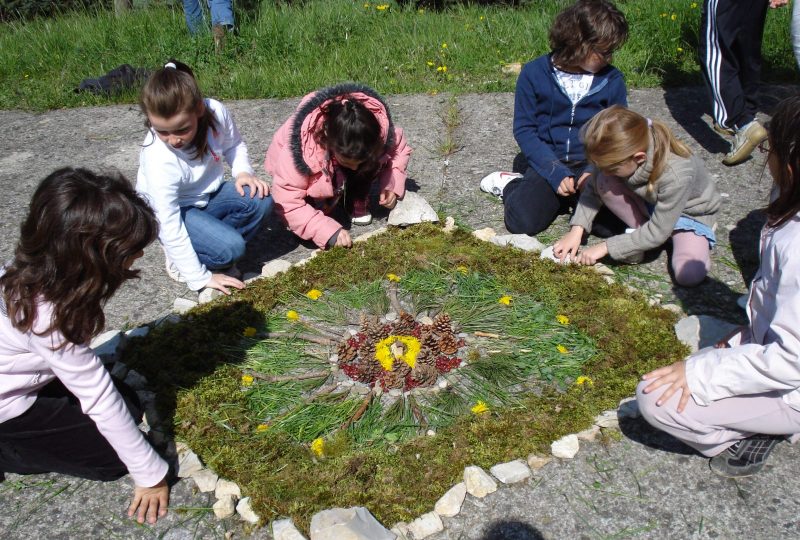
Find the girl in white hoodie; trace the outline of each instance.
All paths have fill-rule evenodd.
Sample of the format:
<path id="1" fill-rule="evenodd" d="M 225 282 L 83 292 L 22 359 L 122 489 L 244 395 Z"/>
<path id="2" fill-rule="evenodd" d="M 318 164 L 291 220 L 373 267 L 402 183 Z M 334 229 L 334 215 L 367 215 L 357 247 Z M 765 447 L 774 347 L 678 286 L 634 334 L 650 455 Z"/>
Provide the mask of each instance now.
<path id="1" fill-rule="evenodd" d="M 681 361 L 645 374 L 636 392 L 643 417 L 654 426 L 671 434 L 710 458 L 710 469 L 724 477 L 752 476 L 762 468 L 774 446 L 786 437 L 800 433 L 800 271 L 800 174 L 800 96 L 785 99 L 778 106 L 769 125 L 768 146 L 762 144 L 758 147 L 767 154 L 767 165 L 775 183 L 774 196 L 767 208 L 767 222 L 761 233 L 760 250 L 760 267 L 750 287 L 747 311 L 750 322 L 712 348 L 703 349 Z"/>

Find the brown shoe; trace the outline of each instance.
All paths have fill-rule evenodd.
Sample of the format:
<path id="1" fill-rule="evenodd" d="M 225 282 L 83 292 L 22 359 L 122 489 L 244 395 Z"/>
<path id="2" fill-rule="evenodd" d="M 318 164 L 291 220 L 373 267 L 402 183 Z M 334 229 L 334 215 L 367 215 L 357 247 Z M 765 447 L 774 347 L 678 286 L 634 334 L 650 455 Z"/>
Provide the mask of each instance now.
<path id="1" fill-rule="evenodd" d="M 226 33 L 226 28 L 222 25 L 212 25 L 212 34 L 216 53 L 220 53 L 224 48 Z"/>
<path id="2" fill-rule="evenodd" d="M 736 131 L 729 153 L 725 157 L 721 162 L 726 165 L 736 165 L 745 161 L 749 158 L 754 149 L 762 142 L 767 139 L 768 135 L 767 130 L 756 120 L 754 120 Z"/>

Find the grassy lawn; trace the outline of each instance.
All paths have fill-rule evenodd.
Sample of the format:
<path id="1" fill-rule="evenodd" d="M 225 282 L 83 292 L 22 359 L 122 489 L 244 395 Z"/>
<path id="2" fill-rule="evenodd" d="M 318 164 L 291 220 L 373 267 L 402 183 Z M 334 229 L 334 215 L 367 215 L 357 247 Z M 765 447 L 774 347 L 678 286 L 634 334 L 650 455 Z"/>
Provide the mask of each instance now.
<path id="1" fill-rule="evenodd" d="M 66 14 L 57 18 L 0 24 L 0 108 L 37 110 L 136 101 L 135 91 L 108 98 L 75 93 L 73 89 L 85 78 L 96 78 L 122 63 L 153 69 L 172 56 L 192 65 L 206 94 L 225 99 L 268 98 L 301 95 L 315 88 L 348 79 L 372 85 L 381 93 L 495 92 L 513 90 L 516 76 L 503 70 L 509 64 L 528 61 L 548 50 L 547 33 L 551 20 L 567 1 L 540 1 L 523 8 L 460 6 L 440 13 L 389 2 L 338 0 L 310 0 L 296 3 L 263 2 L 259 11 L 238 12 L 239 35 L 230 36 L 222 53 L 216 55 L 210 34 L 189 37 L 180 3 L 139 8 L 117 19 L 111 11 Z M 700 1 L 630 0 L 618 3 L 631 24 L 630 40 L 613 60 L 633 87 L 700 83 L 696 54 Z M 770 10 L 764 40 L 764 79 L 773 83 L 796 79 L 796 71 L 789 38 L 790 9 Z"/>

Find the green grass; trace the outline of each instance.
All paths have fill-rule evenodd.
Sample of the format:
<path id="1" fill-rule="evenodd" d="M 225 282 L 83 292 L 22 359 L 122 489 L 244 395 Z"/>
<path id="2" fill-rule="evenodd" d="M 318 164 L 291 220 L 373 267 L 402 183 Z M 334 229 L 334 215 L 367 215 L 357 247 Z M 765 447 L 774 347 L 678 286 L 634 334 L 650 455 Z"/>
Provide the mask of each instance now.
<path id="1" fill-rule="evenodd" d="M 589 268 L 556 265 L 520 251 L 488 245 L 461 231 L 446 236 L 436 225 L 422 225 L 403 230 L 393 229 L 350 250 L 334 249 L 274 279 L 255 282 L 235 295 L 196 307 L 179 324 L 161 326 L 126 349 L 122 361 L 144 374 L 155 388 L 164 417 L 172 417 L 176 438 L 187 442 L 215 472 L 240 484 L 263 520 L 290 515 L 300 527 L 307 527 L 313 513 L 329 507 L 366 506 L 382 523 L 390 524 L 424 514 L 461 476 L 466 465 L 487 466 L 547 450 L 554 439 L 587 428 L 594 416 L 632 393 L 641 373 L 684 357 L 687 351 L 674 336 L 675 314 L 648 305 L 644 297 L 615 284 L 607 284 Z M 359 405 L 359 399 L 332 395 L 313 411 L 298 406 L 286 408 L 284 403 L 312 390 L 319 380 L 285 384 L 275 392 L 242 391 L 242 373 L 255 359 L 246 352 L 254 347 L 254 339 L 242 337 L 247 327 L 276 329 L 277 319 L 269 313 L 300 305 L 310 287 L 346 297 L 355 283 L 369 291 L 369 284 L 391 272 L 402 277 L 399 286 L 422 300 L 427 291 L 447 292 L 443 272 L 453 273 L 462 265 L 469 273 L 453 275 L 473 297 L 493 299 L 501 292 L 518 300 L 509 307 L 520 310 L 518 325 L 507 324 L 506 331 L 523 341 L 515 352 L 506 350 L 470 365 L 463 375 L 469 391 L 459 396 L 445 391 L 433 400 L 399 400 L 385 410 L 375 408 L 375 399 L 361 420 L 325 440 L 326 459 L 313 459 L 307 445 L 310 437 L 336 431 Z M 495 383 L 511 380 L 519 370 L 533 368 L 522 349 L 542 349 L 536 341 L 554 337 L 585 360 L 576 368 L 563 363 L 570 355 L 555 353 L 537 358 L 535 368 L 551 366 L 554 374 L 566 372 L 570 379 L 579 373 L 592 379 L 592 384 L 540 384 L 513 400 Z M 415 406 L 423 411 L 437 436 L 416 437 Z M 298 366 L 304 356 L 283 351 L 261 367 L 267 371 L 284 358 Z M 480 398 L 490 404 L 490 414 L 462 414 Z M 557 314 L 569 317 L 568 326 L 552 326 Z M 279 421 L 258 429 L 270 413 Z M 477 276 L 494 276 L 481 285 Z M 426 272 L 432 276 L 426 290 Z"/>
<path id="2" fill-rule="evenodd" d="M 547 33 L 551 20 L 565 2 L 538 2 L 522 9 L 462 5 L 443 12 L 420 11 L 388 1 L 386 10 L 378 11 L 374 2 L 339 0 L 312 0 L 291 3 L 263 2 L 259 11 L 238 13 L 239 35 L 229 37 L 223 53 L 216 55 L 209 33 L 192 39 L 188 34 L 180 5 L 138 9 L 118 18 L 109 12 L 67 14 L 51 19 L 0 24 L 0 108 L 43 109 L 136 101 L 135 91 L 109 98 L 73 93 L 81 79 L 96 77 L 123 63 L 150 68 L 158 67 L 169 57 L 179 58 L 194 68 L 205 94 L 224 99 L 263 98 L 298 96 L 317 88 L 350 79 L 372 85 L 381 93 L 495 92 L 513 90 L 516 77 L 501 70 L 507 64 L 527 61 L 547 51 Z M 699 82 L 696 50 L 699 9 L 691 1 L 629 0 L 618 4 L 628 17 L 631 28 L 630 40 L 613 59 L 631 86 L 650 86 Z M 788 9 L 770 10 L 764 38 L 764 78 L 770 82 L 793 80 L 796 70 L 790 48 Z"/>

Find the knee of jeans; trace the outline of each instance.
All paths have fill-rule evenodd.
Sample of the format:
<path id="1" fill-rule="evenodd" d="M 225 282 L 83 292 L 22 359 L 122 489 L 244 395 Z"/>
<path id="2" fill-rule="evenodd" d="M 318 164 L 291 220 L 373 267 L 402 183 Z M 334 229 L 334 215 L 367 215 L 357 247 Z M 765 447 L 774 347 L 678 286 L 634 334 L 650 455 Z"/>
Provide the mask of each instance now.
<path id="1" fill-rule="evenodd" d="M 272 212 L 274 205 L 274 200 L 271 195 L 269 195 L 259 200 L 258 211 L 261 219 L 267 216 Z"/>
<path id="2" fill-rule="evenodd" d="M 701 283 L 706 277 L 708 270 L 707 266 L 704 261 L 693 259 L 683 260 L 673 261 L 673 271 L 676 283 L 685 287 L 692 287 Z"/>
<path id="3" fill-rule="evenodd" d="M 214 257 L 215 260 L 213 264 L 207 266 L 212 270 L 226 268 L 243 257 L 246 249 L 246 243 L 242 237 L 230 241 L 219 249 Z"/>

